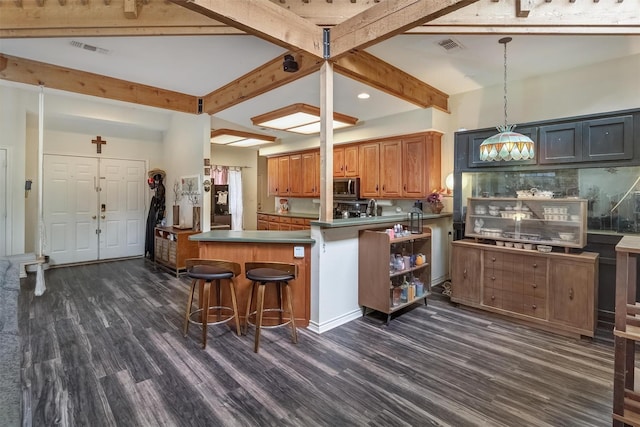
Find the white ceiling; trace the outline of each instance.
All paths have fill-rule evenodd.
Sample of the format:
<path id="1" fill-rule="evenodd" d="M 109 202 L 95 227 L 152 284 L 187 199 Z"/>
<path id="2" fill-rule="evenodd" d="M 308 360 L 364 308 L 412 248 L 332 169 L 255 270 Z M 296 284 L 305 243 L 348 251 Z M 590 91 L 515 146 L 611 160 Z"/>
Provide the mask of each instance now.
<path id="1" fill-rule="evenodd" d="M 0 40 L 0 52 L 7 54 L 145 84 L 197 96 L 206 95 L 283 53 L 284 49 L 252 36 L 179 36 L 171 37 L 37 38 Z M 450 95 L 503 83 L 503 46 L 497 42 L 503 35 L 400 35 L 366 49 L 370 53 Z M 515 35 L 508 45 L 508 76 L 510 81 L 569 69 L 622 57 L 640 54 L 640 36 L 538 36 Z M 419 108 L 414 105 L 339 75 L 334 74 L 334 110 L 366 121 Z M 250 118 L 277 108 L 299 102 L 319 106 L 320 92 L 319 77 L 316 73 L 216 114 L 216 117 L 255 131 L 261 131 L 251 125 Z M 447 51 L 436 42 L 450 37 L 457 41 L 463 48 Z M 108 51 L 100 53 L 72 46 L 70 41 L 78 41 Z M 372 95 L 370 99 L 362 101 L 355 96 L 364 90 Z"/>

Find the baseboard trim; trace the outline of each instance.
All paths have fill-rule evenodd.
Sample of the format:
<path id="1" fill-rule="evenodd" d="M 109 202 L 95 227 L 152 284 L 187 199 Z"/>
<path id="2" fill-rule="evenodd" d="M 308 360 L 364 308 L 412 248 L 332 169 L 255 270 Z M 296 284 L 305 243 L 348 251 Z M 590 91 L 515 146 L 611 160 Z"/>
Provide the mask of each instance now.
<path id="1" fill-rule="evenodd" d="M 307 329 L 318 334 L 321 334 L 358 318 L 362 316 L 362 311 L 359 309 L 357 309 L 320 324 L 314 321 L 310 321 Z"/>

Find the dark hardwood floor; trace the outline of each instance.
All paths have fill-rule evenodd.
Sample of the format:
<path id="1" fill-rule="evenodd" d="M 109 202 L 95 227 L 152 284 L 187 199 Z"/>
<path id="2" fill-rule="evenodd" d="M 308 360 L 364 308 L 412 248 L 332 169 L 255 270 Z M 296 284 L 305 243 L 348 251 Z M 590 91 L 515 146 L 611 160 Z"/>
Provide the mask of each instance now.
<path id="1" fill-rule="evenodd" d="M 522 326 L 498 317 L 456 307 L 443 300 L 432 300 L 427 307 L 419 305 L 383 326 L 374 315 L 359 319 L 320 335 L 301 329 L 297 346 L 290 342 L 287 328 L 264 330 L 259 355 L 252 352 L 253 332 L 238 338 L 226 324 L 210 328 L 207 350 L 200 349 L 200 327 L 191 325 L 189 337 L 183 339 L 181 330 L 188 289 L 187 279 L 178 279 L 140 259 L 47 270 L 45 295 L 34 298 L 35 275 L 29 275 L 22 287 L 19 322 L 23 348 L 24 425 L 45 426 L 400 426 L 611 426 L 613 350 L 609 342 L 571 339 Z"/>

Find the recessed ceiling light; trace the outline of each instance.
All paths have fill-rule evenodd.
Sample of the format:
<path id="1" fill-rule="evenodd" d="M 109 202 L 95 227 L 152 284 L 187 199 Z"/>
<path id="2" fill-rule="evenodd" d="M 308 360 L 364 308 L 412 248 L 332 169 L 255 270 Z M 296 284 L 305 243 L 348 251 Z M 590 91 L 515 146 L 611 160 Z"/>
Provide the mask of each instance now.
<path id="1" fill-rule="evenodd" d="M 359 94 L 356 96 L 360 99 L 369 99 L 370 97 L 371 96 L 367 93 L 363 93 L 365 92 Z"/>

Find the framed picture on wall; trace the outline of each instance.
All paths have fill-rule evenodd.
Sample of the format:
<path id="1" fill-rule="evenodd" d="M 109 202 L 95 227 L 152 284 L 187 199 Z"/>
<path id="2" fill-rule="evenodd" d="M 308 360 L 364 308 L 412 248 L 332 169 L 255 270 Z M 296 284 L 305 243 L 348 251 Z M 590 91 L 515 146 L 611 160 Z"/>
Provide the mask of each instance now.
<path id="1" fill-rule="evenodd" d="M 182 194 L 187 195 L 197 195 L 201 193 L 200 184 L 201 186 L 201 180 L 199 175 L 193 175 L 191 176 L 184 176 L 180 178 L 181 186 L 181 190 Z"/>

